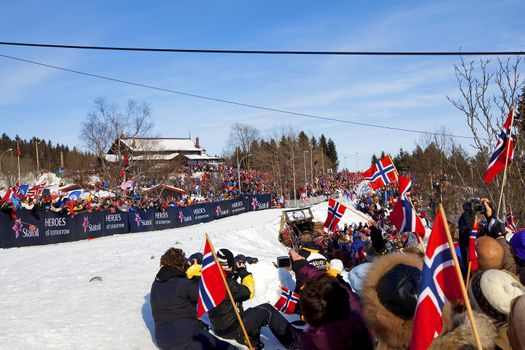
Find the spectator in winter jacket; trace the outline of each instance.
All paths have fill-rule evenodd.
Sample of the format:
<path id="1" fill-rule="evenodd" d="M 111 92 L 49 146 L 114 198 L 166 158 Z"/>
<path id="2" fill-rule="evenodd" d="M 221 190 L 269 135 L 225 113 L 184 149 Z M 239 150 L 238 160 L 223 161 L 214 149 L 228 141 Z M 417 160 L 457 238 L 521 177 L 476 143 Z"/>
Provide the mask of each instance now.
<path id="1" fill-rule="evenodd" d="M 245 264 L 242 260 L 235 261 L 233 253 L 227 249 L 221 249 L 217 251 L 217 257 L 223 268 L 226 273 L 226 280 L 251 342 L 254 349 L 262 349 L 264 346 L 260 340 L 260 329 L 264 326 L 268 326 L 276 338 L 286 347 L 293 347 L 295 342 L 294 329 L 280 313 L 271 305 L 267 303 L 258 305 L 254 307 L 244 310 L 241 303 L 254 297 L 254 281 L 252 275 L 247 270 Z M 223 302 L 213 309 L 209 311 L 209 317 L 214 330 L 217 335 L 229 339 L 233 339 L 242 344 L 247 344 L 238 320 L 231 303 L 230 298 L 226 298 Z M 241 283 L 237 282 L 240 277 Z"/>
<path id="2" fill-rule="evenodd" d="M 342 266 L 342 261 L 334 259 L 334 267 L 327 271 L 322 271 L 308 264 L 309 263 L 293 249 L 289 251 L 293 268 L 297 276 L 301 277 L 305 284 L 301 292 L 300 306 L 304 319 L 310 326 L 298 339 L 299 349 L 373 349 L 372 340 L 364 321 L 361 316 L 359 301 L 357 295 L 353 293 L 350 287 L 341 277 L 339 273 Z"/>
<path id="3" fill-rule="evenodd" d="M 217 338 L 208 332 L 208 325 L 196 318 L 196 307 L 198 296 L 198 278 L 188 278 L 200 272 L 200 265 L 194 264 L 188 269 L 184 251 L 177 248 L 170 248 L 163 255 L 160 262 L 161 268 L 152 285 L 150 296 L 150 300 L 155 327 L 155 338 L 160 349 L 190 349 L 194 350 L 217 349 L 223 349 L 232 350 L 236 348 L 232 345 Z"/>

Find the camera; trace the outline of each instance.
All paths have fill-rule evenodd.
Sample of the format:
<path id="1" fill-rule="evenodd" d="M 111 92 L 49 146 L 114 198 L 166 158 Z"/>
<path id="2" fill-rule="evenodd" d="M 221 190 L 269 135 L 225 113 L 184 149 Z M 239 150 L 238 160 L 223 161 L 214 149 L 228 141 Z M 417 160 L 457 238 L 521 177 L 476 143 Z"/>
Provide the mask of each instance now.
<path id="1" fill-rule="evenodd" d="M 481 202 L 479 198 L 474 198 L 469 200 L 463 204 L 463 210 L 466 212 L 474 213 L 478 212 L 482 214 L 485 214 L 485 210 L 486 210 L 485 206 Z"/>
<path id="2" fill-rule="evenodd" d="M 291 260 L 289 256 L 281 256 L 277 257 L 277 266 L 278 268 L 289 267 L 291 266 Z"/>
<path id="3" fill-rule="evenodd" d="M 251 256 L 246 256 L 242 254 L 238 254 L 234 259 L 234 261 L 235 263 L 240 262 L 250 264 L 254 264 L 258 262 L 258 258 L 250 257 Z"/>

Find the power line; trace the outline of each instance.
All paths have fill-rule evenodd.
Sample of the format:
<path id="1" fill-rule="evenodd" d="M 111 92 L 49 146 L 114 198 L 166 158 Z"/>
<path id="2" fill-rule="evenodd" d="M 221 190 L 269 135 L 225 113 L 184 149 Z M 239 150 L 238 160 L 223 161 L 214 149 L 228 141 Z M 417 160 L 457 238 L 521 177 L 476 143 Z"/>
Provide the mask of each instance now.
<path id="1" fill-rule="evenodd" d="M 348 124 L 390 130 L 430 135 L 432 136 L 460 138 L 467 139 L 474 139 L 474 137 L 462 135 L 457 135 L 425 131 L 413 129 L 403 128 L 374 124 L 352 121 L 297 112 L 239 102 L 212 97 L 194 94 L 165 88 L 114 78 L 80 71 L 53 65 L 7 55 L 0 54 L 1 57 L 45 67 L 86 76 L 110 81 L 140 87 L 165 92 L 201 99 L 233 105 L 251 108 L 261 110 L 314 119 Z"/>
<path id="2" fill-rule="evenodd" d="M 315 55 L 319 56 L 323 55 L 342 56 L 499 56 L 520 55 L 525 54 L 525 51 L 426 51 L 306 51 L 302 50 L 298 51 L 292 50 L 241 50 L 219 49 L 187 49 L 165 48 L 118 47 L 108 46 L 94 46 L 80 45 L 58 44 L 35 43 L 15 42 L 0 42 L 0 45 L 10 46 L 36 47 L 66 49 L 101 50 L 110 51 L 127 51 L 150 52 L 179 53 L 194 53 L 217 54 L 245 54 L 268 55 Z"/>

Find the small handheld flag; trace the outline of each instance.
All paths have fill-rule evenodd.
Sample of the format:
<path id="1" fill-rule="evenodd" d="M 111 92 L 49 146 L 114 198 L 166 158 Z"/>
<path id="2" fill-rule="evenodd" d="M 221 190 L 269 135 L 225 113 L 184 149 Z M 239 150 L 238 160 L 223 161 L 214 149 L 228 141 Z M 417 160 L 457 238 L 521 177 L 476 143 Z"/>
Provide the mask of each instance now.
<path id="1" fill-rule="evenodd" d="M 293 314 L 296 306 L 299 301 L 299 294 L 285 287 L 281 287 L 282 291 L 279 299 L 274 306 L 276 309 L 285 314 Z"/>
<path id="2" fill-rule="evenodd" d="M 328 210 L 327 219 L 325 220 L 324 227 L 329 231 L 333 232 L 337 230 L 337 226 L 340 220 L 344 214 L 346 210 L 346 206 L 343 205 L 332 198 L 329 198 L 328 205 Z"/>

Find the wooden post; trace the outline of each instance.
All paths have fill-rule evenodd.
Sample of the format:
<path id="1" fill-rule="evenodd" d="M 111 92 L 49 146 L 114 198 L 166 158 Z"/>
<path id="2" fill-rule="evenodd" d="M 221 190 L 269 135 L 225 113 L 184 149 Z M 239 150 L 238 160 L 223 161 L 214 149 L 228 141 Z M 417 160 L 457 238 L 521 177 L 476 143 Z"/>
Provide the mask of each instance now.
<path id="1" fill-rule="evenodd" d="M 243 322 L 240 315 L 230 290 L 227 283 L 222 267 L 219 269 L 223 283 L 224 283 L 226 290 L 232 304 L 233 309 L 235 312 L 246 340 L 249 348 L 250 350 L 254 349 L 251 343 Z M 206 240 L 209 242 L 210 246 L 215 262 L 218 266 L 220 266 L 220 262 L 219 264 L 215 251 L 215 250 L 209 237 L 207 233 L 205 235 Z"/>
<path id="2" fill-rule="evenodd" d="M 454 263 L 454 265 L 460 287 L 465 303 L 470 321 L 472 330 L 476 343 L 478 350 L 482 350 L 482 348 L 477 328 L 473 314 L 467 291 L 463 282 L 462 274 L 460 268 L 457 256 L 455 251 L 454 246 L 444 210 L 442 205 L 440 202 L 439 207 L 439 211 L 444 225 L 448 243 Z"/>

